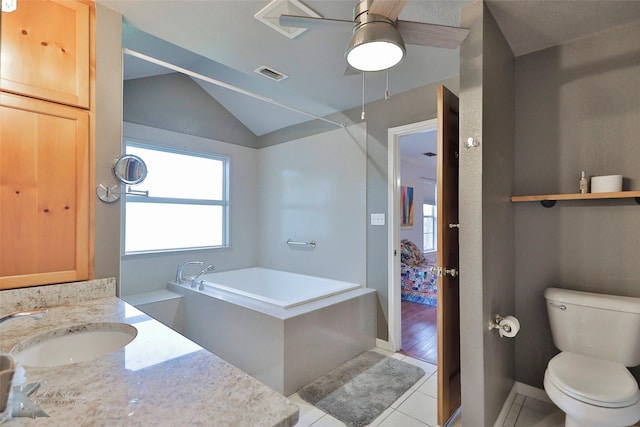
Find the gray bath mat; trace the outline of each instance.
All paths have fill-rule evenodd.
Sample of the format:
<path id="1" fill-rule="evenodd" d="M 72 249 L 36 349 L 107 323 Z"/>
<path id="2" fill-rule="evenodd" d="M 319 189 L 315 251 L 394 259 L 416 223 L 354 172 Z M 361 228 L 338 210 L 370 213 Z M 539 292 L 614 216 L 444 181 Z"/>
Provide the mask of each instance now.
<path id="1" fill-rule="evenodd" d="M 333 416 L 350 427 L 356 427 L 368 425 L 393 403 L 425 374 L 421 368 L 374 352 L 366 352 L 326 374 L 300 389 L 298 393 L 301 398 Z"/>

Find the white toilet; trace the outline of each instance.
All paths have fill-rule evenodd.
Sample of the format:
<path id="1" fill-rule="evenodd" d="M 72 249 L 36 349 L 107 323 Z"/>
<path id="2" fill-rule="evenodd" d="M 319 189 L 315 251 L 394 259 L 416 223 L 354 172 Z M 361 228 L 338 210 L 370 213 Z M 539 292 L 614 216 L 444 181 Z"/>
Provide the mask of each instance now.
<path id="1" fill-rule="evenodd" d="M 545 373 L 544 387 L 550 399 L 566 414 L 565 427 L 620 427 L 633 425 L 640 420 L 640 392 L 637 382 L 626 367 L 640 366 L 640 298 L 625 297 L 583 292 L 554 288 L 549 288 L 544 292 L 554 344 L 562 352 L 550 360 Z"/>

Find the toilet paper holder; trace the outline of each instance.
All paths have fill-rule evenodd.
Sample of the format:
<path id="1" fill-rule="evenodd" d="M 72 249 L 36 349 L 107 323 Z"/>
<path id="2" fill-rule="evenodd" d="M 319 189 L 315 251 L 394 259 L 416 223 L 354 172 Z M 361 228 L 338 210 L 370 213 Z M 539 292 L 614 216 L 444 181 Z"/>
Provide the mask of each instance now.
<path id="1" fill-rule="evenodd" d="M 501 329 L 505 332 L 511 332 L 511 326 L 507 324 L 500 325 L 500 324 L 504 319 L 504 317 L 498 314 L 496 314 L 494 319 L 489 322 L 489 330 L 497 329 Z"/>

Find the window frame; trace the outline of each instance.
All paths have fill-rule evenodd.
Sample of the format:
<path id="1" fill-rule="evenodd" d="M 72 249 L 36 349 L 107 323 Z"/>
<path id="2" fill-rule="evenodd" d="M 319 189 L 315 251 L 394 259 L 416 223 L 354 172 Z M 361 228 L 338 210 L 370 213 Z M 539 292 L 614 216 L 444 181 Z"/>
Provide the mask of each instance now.
<path id="1" fill-rule="evenodd" d="M 432 205 L 428 203 L 422 203 L 422 222 L 423 226 L 422 233 L 423 249 L 423 253 L 432 253 L 437 252 L 437 205 Z M 426 218 L 430 218 L 432 225 L 432 231 L 429 233 L 425 232 L 424 222 Z M 432 249 L 426 249 L 425 242 L 425 236 L 430 233 L 432 236 Z M 424 215 L 424 206 L 431 206 L 432 215 Z"/>
<path id="2" fill-rule="evenodd" d="M 136 194 L 124 194 L 124 203 L 122 203 L 122 223 L 123 235 L 121 252 L 123 256 L 153 253 L 165 253 L 200 250 L 206 250 L 230 247 L 229 219 L 230 215 L 230 185 L 229 181 L 231 160 L 228 156 L 174 148 L 141 141 L 134 138 L 124 137 L 123 142 L 124 153 L 129 155 L 128 148 L 133 147 L 162 152 L 214 160 L 222 162 L 222 200 L 204 199 L 188 199 L 172 197 L 154 197 L 152 193 L 147 196 Z M 126 251 L 126 239 L 127 231 L 126 210 L 128 202 L 139 203 L 151 203 L 185 205 L 222 206 L 222 245 L 197 246 L 156 249 L 149 249 L 130 251 Z M 134 185 L 127 185 L 126 188 L 144 190 L 144 182 Z"/>

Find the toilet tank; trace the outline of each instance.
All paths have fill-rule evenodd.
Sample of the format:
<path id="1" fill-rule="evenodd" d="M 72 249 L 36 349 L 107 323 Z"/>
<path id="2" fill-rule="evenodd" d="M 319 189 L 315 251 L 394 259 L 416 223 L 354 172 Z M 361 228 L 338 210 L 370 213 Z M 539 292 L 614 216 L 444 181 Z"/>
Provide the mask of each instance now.
<path id="1" fill-rule="evenodd" d="M 619 362 L 628 367 L 640 365 L 640 298 L 609 295 L 554 288 L 547 288 L 544 293 L 554 344 L 558 349 L 597 358 Z"/>

